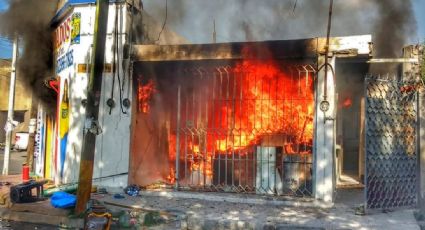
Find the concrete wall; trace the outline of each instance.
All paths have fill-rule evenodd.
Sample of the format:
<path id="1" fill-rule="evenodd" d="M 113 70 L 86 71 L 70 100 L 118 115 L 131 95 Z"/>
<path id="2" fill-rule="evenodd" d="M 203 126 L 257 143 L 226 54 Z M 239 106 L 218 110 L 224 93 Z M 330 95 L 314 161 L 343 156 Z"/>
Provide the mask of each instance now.
<path id="1" fill-rule="evenodd" d="M 7 60 L 0 59 L 0 111 L 7 111 L 8 109 L 9 88 L 10 80 L 10 73 L 11 61 Z M 14 110 L 28 110 L 31 106 L 31 91 L 27 90 L 26 86 L 21 79 L 19 73 L 19 69 L 17 72 L 17 76 L 15 88 L 15 97 Z"/>
<path id="2" fill-rule="evenodd" d="M 110 69 L 104 72 L 102 83 L 102 92 L 100 100 L 99 123 L 102 129 L 102 133 L 97 138 L 94 165 L 94 173 L 93 178 L 106 178 L 95 180 L 100 184 L 104 186 L 125 186 L 127 183 L 127 175 L 121 175 L 128 172 L 129 154 L 130 116 L 129 109 L 125 108 L 122 111 L 120 107 L 120 88 L 118 85 L 118 75 L 115 75 L 115 82 L 113 86 L 114 77 Z M 69 97 L 70 114 L 69 123 L 68 142 L 66 146 L 66 154 L 65 167 L 63 178 L 59 178 L 58 171 L 55 177 L 63 183 L 70 183 L 78 181 L 80 162 L 84 132 L 85 114 L 85 109 L 82 105 L 82 100 L 86 98 L 88 80 L 89 74 L 87 69 L 81 72 L 77 71 L 79 65 L 84 65 L 87 67 L 90 63 L 91 53 L 93 38 L 93 29 L 95 18 L 95 5 L 79 5 L 74 8 L 72 13 L 81 13 L 80 42 L 76 44 L 69 45 L 64 52 L 60 51 L 55 58 L 59 59 L 61 55 L 73 53 L 73 63 L 68 67 L 57 73 L 61 78 L 61 86 L 63 87 L 65 78 L 69 80 Z M 127 8 L 124 4 L 120 4 L 117 11 L 115 5 L 110 4 L 109 15 L 105 52 L 105 63 L 110 66 L 113 64 L 113 48 L 114 38 L 113 33 L 115 29 L 114 22 L 116 11 L 120 12 L 118 24 L 118 47 L 119 51 L 118 60 L 118 71 L 122 90 L 121 95 L 123 99 L 128 98 L 131 94 L 131 78 L 123 71 L 123 50 L 124 44 L 128 42 L 127 23 Z M 106 101 L 111 97 L 112 90 L 114 93 L 113 99 L 117 105 L 112 110 L 106 105 Z M 63 94 L 59 99 L 62 100 Z"/>
<path id="3" fill-rule="evenodd" d="M 126 3 L 131 1 L 116 1 L 119 3 L 110 5 L 105 52 L 105 65 L 111 67 L 113 62 L 115 37 L 114 39 L 116 13 L 118 12 L 118 39 L 117 72 L 115 76 L 110 69 L 104 72 L 102 84 L 102 92 L 100 100 L 99 123 L 103 132 L 96 138 L 96 149 L 94 163 L 94 183 L 99 185 L 116 187 L 127 185 L 129 166 L 131 109 L 120 105 L 120 100 L 127 98 L 132 99 L 132 77 L 126 70 L 131 65 L 124 47 L 130 43 L 164 44 L 171 43 L 183 43 L 183 39 L 166 28 L 163 32 L 159 40 L 156 39 L 162 26 L 153 20 L 144 12 L 140 12 L 140 1 L 136 1 L 135 12 L 133 23 L 131 23 L 130 5 Z M 93 32 L 95 17 L 95 1 L 86 0 L 83 4 L 78 4 L 70 7 L 70 12 L 61 15 L 58 28 L 75 13 L 81 13 L 80 40 L 77 44 L 65 40 L 55 52 L 55 61 L 60 61 L 65 56 L 68 62 L 72 59 L 72 63 L 67 63 L 65 68 L 57 68 L 60 62 L 56 65 L 57 76 L 61 78 L 61 88 L 66 78 L 69 84 L 70 98 L 69 104 L 70 108 L 68 139 L 66 146 L 66 155 L 64 175 L 61 179 L 56 169 L 56 182 L 69 183 L 78 182 L 79 168 L 84 134 L 85 108 L 80 104 L 86 97 L 90 65 L 92 52 Z M 111 109 L 106 103 L 111 98 L 115 101 L 115 107 Z M 85 71 L 78 71 L 79 66 L 87 66 Z M 67 1 L 60 1 L 58 6 L 64 6 Z M 60 149 L 60 138 L 57 134 L 58 149 Z M 60 165 L 60 156 L 56 165 Z M 59 102 L 64 97 L 60 95 Z"/>
<path id="4" fill-rule="evenodd" d="M 7 112 L 5 111 L 0 111 L 0 127 L 5 127 L 7 119 Z M 4 143 L 5 141 L 5 133 L 4 131 L 0 131 L 0 143 Z"/>
<path id="5" fill-rule="evenodd" d="M 333 192 L 335 184 L 334 174 L 335 164 L 334 160 L 335 152 L 335 114 L 336 110 L 335 97 L 335 86 L 334 77 L 330 68 L 328 68 L 327 87 L 327 100 L 329 103 L 329 109 L 325 112 L 320 109 L 320 104 L 324 101 L 324 96 L 325 68 L 322 68 L 318 75 L 318 77 L 315 94 L 315 100 L 316 108 L 315 115 L 314 152 L 313 159 L 314 163 L 313 170 L 314 183 L 313 190 L 315 198 L 328 202 L 333 202 Z M 320 66 L 324 64 L 325 57 L 320 55 L 318 62 Z M 329 60 L 329 64 L 335 68 L 335 56 Z"/>

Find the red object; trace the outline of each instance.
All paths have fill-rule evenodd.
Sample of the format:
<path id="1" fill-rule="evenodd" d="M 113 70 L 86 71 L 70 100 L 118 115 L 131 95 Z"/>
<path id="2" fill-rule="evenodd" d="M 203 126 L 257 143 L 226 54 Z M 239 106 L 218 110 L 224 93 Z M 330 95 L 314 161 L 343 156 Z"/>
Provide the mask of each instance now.
<path id="1" fill-rule="evenodd" d="M 343 103 L 343 105 L 346 109 L 347 108 L 351 107 L 352 103 L 352 100 L 350 98 L 346 98 Z"/>
<path id="2" fill-rule="evenodd" d="M 23 165 L 22 170 L 22 178 L 23 182 L 25 182 L 29 181 L 29 166 L 25 165 Z"/>
<path id="3" fill-rule="evenodd" d="M 56 79 L 51 79 L 53 80 L 49 80 L 48 83 L 51 88 L 58 94 L 59 94 L 59 88 L 60 80 Z"/>

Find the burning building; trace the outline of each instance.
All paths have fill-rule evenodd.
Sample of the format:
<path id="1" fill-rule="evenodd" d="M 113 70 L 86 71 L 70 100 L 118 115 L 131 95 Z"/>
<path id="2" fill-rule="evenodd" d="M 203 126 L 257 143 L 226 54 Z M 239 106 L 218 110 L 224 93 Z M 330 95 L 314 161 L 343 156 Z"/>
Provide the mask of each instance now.
<path id="1" fill-rule="evenodd" d="M 416 156 L 415 142 L 411 141 L 416 131 L 412 114 L 404 114 L 409 119 L 401 120 L 399 101 L 412 113 L 411 90 L 405 83 L 377 84 L 367 76 L 373 49 L 371 35 L 336 37 L 330 39 L 328 52 L 325 38 L 204 44 L 189 44 L 183 39 L 152 20 L 143 10 L 141 5 L 128 1 L 116 1 L 110 3 L 105 50 L 105 58 L 97 133 L 94 171 L 93 178 L 97 184 L 115 187 L 136 184 L 149 188 L 172 188 L 180 190 L 229 192 L 310 197 L 332 202 L 336 185 L 342 174 L 355 175 L 359 184 L 366 184 L 368 200 L 391 200 L 405 205 L 412 204 L 415 196 L 384 181 L 387 175 L 380 174 L 392 166 L 380 150 L 397 149 L 396 169 L 411 165 Z M 37 173 L 64 183 L 78 182 L 77 174 L 81 158 L 83 133 L 90 131 L 84 122 L 86 92 L 90 67 L 95 13 L 94 0 L 62 1 L 62 7 L 53 18 L 54 40 L 53 54 L 56 81 L 49 85 L 57 91 L 56 117 L 39 114 L 48 131 L 42 138 L 36 165 Z M 404 132 L 410 135 L 405 142 L 396 142 L 391 138 Z M 409 173 L 405 188 L 412 188 L 418 179 Z M 391 129 L 391 123 L 399 123 L 396 130 Z M 386 191 L 379 190 L 380 185 L 388 186 Z M 407 174 L 396 174 L 397 178 L 405 178 Z M 398 196 L 404 191 L 409 198 Z"/>
<path id="2" fill-rule="evenodd" d="M 212 191 L 250 192 L 260 194 L 312 196 L 325 200 L 331 200 L 335 177 L 334 168 L 336 141 L 337 134 L 335 129 L 337 106 L 336 72 L 340 66 L 335 63 L 358 62 L 365 64 L 371 53 L 371 36 L 354 36 L 331 39 L 330 52 L 331 64 L 325 85 L 324 78 L 325 39 L 321 38 L 298 40 L 234 43 L 193 45 L 171 45 L 165 46 L 145 45 L 135 46 L 133 54 L 133 75 L 137 105 L 133 108 L 131 156 L 129 182 L 145 186 L 160 181 L 168 183 L 180 189 Z M 342 105 L 349 107 L 357 99 L 347 97 Z"/>

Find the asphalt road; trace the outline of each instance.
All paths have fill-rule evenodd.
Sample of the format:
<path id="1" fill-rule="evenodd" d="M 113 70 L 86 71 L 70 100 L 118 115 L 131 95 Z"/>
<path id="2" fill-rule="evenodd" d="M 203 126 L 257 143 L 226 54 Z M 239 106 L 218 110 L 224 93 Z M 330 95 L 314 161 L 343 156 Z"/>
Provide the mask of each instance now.
<path id="1" fill-rule="evenodd" d="M 12 151 L 10 152 L 9 171 L 9 175 L 12 175 L 21 174 L 22 170 L 22 164 L 25 163 L 26 159 L 26 151 Z M 2 148 L 0 151 L 0 168 L 3 169 L 4 154 L 4 150 Z"/>

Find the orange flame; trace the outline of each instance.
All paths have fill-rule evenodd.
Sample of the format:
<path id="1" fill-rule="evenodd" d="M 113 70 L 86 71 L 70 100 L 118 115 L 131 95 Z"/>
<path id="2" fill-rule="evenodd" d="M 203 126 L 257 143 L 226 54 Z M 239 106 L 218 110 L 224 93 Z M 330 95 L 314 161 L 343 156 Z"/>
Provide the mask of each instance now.
<path id="1" fill-rule="evenodd" d="M 208 121 L 206 132 L 207 145 L 191 142 L 187 143 L 188 154 L 187 161 L 191 171 L 200 171 L 205 176 L 211 178 L 213 174 L 212 163 L 214 154 L 231 154 L 238 150 L 242 150 L 254 145 L 261 144 L 267 145 L 266 136 L 280 135 L 290 137 L 283 142 L 274 145 L 282 146 L 286 154 L 311 153 L 311 148 L 300 149 L 301 144 L 311 146 L 313 138 L 313 112 L 314 114 L 313 78 L 310 74 L 294 77 L 281 70 L 272 60 L 266 62 L 253 59 L 246 59 L 239 63 L 231 70 L 237 82 L 233 90 L 238 92 L 236 99 L 239 103 L 237 107 L 228 103 L 211 103 L 209 110 L 212 116 L 220 118 Z M 176 161 L 176 136 L 171 134 L 169 138 L 170 149 L 169 154 L 170 161 Z M 217 135 L 217 131 L 212 132 L 208 130 L 227 130 L 224 134 Z M 174 169 L 171 169 L 169 180 L 174 181 Z M 239 151 L 238 154 L 247 154 L 247 151 Z"/>
<path id="2" fill-rule="evenodd" d="M 139 111 L 143 113 L 148 113 L 150 109 L 150 105 L 149 103 L 151 99 L 154 92 L 156 92 L 155 86 L 153 80 L 149 80 L 147 84 L 143 85 L 139 79 L 138 85 L 139 83 L 138 90 L 138 98 L 139 102 L 138 107 L 139 107 Z"/>
<path id="3" fill-rule="evenodd" d="M 223 106 L 221 110 L 224 115 L 220 127 L 226 130 L 234 130 L 238 129 L 240 131 L 233 131 L 227 136 L 216 141 L 215 149 L 221 151 L 226 151 L 230 149 L 241 149 L 260 142 L 262 136 L 270 134 L 283 134 L 295 136 L 298 142 L 307 142 L 311 140 L 313 136 L 313 93 L 312 88 L 313 80 L 311 76 L 306 76 L 294 79 L 288 76 L 282 71 L 272 62 L 264 62 L 252 60 L 245 60 L 234 68 L 235 74 L 242 75 L 241 86 L 245 105 L 240 108 L 235 109 L 230 106 Z M 230 127 L 234 125 L 228 122 L 226 114 L 231 114 L 235 113 L 235 124 L 239 127 Z"/>

